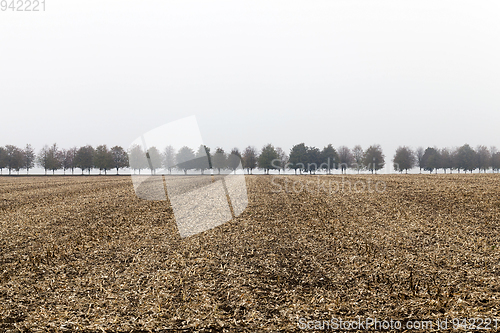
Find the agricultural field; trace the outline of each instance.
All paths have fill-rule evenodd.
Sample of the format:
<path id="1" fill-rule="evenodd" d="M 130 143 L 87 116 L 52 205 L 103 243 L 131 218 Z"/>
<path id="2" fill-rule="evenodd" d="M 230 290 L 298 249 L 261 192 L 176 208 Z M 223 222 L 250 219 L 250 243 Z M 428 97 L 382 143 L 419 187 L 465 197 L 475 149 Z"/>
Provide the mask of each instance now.
<path id="1" fill-rule="evenodd" d="M 397 320 L 482 317 L 500 320 L 500 176 L 492 174 L 445 175 L 271 176 L 246 176 L 249 204 L 242 214 L 221 226 L 186 238 L 180 238 L 169 202 L 141 200 L 135 194 L 130 177 L 93 176 L 85 177 L 0 177 L 0 331 L 143 331 L 173 329 L 187 329 L 201 331 L 299 331 L 299 319 L 310 321 L 338 318 L 345 320 L 370 317 L 382 320 Z M 378 187 L 359 186 L 369 183 Z"/>

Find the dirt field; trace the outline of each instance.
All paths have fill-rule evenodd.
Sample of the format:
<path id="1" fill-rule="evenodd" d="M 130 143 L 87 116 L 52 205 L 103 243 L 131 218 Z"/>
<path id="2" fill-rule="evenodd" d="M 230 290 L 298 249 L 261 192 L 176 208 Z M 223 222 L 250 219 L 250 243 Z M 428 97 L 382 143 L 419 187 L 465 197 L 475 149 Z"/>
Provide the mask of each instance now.
<path id="1" fill-rule="evenodd" d="M 334 317 L 344 320 L 370 317 L 382 320 L 396 320 L 477 317 L 499 319 L 500 295 L 500 175 L 437 175 L 349 176 L 344 179 L 344 191 L 315 186 L 317 182 L 342 181 L 340 176 L 247 176 L 249 204 L 243 215 L 217 228 L 183 239 L 179 236 L 171 208 L 164 202 L 146 201 L 136 198 L 130 177 L 0 177 L 0 330 L 66 330 L 121 331 L 189 328 L 204 331 L 299 330 L 299 320 L 329 320 Z M 377 191 L 348 191 L 345 182 L 385 182 Z M 300 190 L 307 180 L 307 189 Z"/>

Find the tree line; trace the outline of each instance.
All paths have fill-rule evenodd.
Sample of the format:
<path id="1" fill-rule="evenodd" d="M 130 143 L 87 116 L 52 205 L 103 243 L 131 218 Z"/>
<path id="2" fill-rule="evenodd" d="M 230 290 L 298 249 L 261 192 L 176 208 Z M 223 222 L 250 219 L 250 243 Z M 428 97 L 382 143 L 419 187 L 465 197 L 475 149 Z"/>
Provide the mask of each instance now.
<path id="1" fill-rule="evenodd" d="M 383 168 L 385 164 L 384 155 L 379 144 L 371 146 L 365 151 L 358 145 L 351 151 L 347 146 L 342 146 L 337 150 L 330 144 L 323 148 L 323 150 L 300 143 L 292 148 L 288 155 L 281 147 L 275 147 L 271 144 L 267 144 L 259 152 L 254 146 L 248 146 L 242 152 L 237 148 L 233 148 L 228 154 L 219 146 L 212 154 L 209 147 L 201 145 L 195 150 L 187 146 L 183 147 L 177 152 L 172 146 L 168 146 L 161 152 L 155 147 L 150 147 L 146 153 L 138 144 L 130 148 L 130 168 L 139 173 L 144 169 L 151 169 L 153 174 L 158 169 L 163 168 L 171 173 L 172 167 L 181 170 L 186 174 L 190 170 L 199 170 L 202 174 L 207 170 L 211 169 L 220 174 L 221 170 L 236 171 L 240 164 L 250 174 L 257 168 L 261 169 L 267 174 L 272 170 L 282 171 L 294 169 L 295 173 L 300 172 L 314 173 L 318 170 L 323 170 L 329 173 L 335 169 L 340 169 L 344 174 L 347 168 L 355 167 L 359 171 L 365 169 L 373 172 Z M 144 156 L 149 157 L 144 160 Z"/>
<path id="2" fill-rule="evenodd" d="M 45 175 L 49 170 L 54 174 L 56 170 L 70 171 L 73 175 L 75 169 L 80 169 L 82 174 L 86 171 L 90 174 L 91 170 L 95 169 L 105 173 L 115 168 L 117 175 L 122 168 L 131 168 L 135 174 L 147 169 L 154 175 L 158 169 L 164 169 L 171 173 L 174 168 L 187 174 L 190 170 L 197 170 L 202 174 L 207 170 L 212 170 L 220 174 L 221 170 L 236 171 L 240 164 L 250 174 L 257 168 L 262 169 L 267 175 L 271 169 L 280 172 L 293 169 L 295 173 L 315 173 L 321 170 L 329 174 L 334 170 L 340 170 L 343 175 L 348 170 L 376 172 L 385 166 L 385 156 L 380 145 L 376 144 L 364 149 L 359 145 L 353 147 L 341 146 L 336 148 L 330 143 L 322 149 L 302 143 L 293 146 L 288 155 L 282 148 L 267 144 L 258 151 L 254 146 L 248 146 L 241 152 L 237 147 L 226 153 L 222 147 L 217 147 L 213 153 L 209 147 L 201 144 L 196 150 L 186 146 L 177 151 L 170 145 L 161 150 L 155 147 L 150 147 L 145 152 L 141 146 L 135 145 L 126 150 L 119 146 L 109 148 L 105 145 L 100 145 L 94 148 L 90 145 L 61 150 L 56 143 L 50 146 L 46 145 L 36 154 L 32 146 L 28 144 L 24 149 L 11 145 L 0 147 L 0 174 L 6 168 L 10 174 L 14 171 L 26 170 L 27 174 L 36 165 L 45 170 Z M 394 170 L 401 172 L 417 167 L 431 173 L 440 169 L 452 171 L 472 171 L 478 169 L 485 172 L 490 169 L 497 172 L 500 168 L 500 152 L 494 147 L 478 146 L 475 150 L 467 144 L 453 149 L 447 148 L 440 149 L 430 147 L 424 150 L 421 146 L 415 150 L 402 145 L 397 149 L 393 159 Z"/>
<path id="3" fill-rule="evenodd" d="M 74 169 L 81 168 L 82 175 L 86 169 L 90 175 L 91 169 L 97 169 L 106 173 L 109 170 L 116 169 L 117 174 L 120 169 L 129 167 L 128 154 L 121 146 L 115 146 L 109 149 L 106 145 L 100 145 L 94 149 L 91 145 L 87 145 L 79 148 L 75 147 L 68 149 L 60 149 L 55 142 L 52 146 L 45 145 L 36 155 L 34 148 L 29 144 L 23 149 L 17 147 L 13 145 L 7 145 L 0 148 L 0 173 L 3 174 L 3 169 L 9 170 L 9 175 L 14 171 L 19 174 L 19 170 L 26 170 L 27 174 L 36 165 L 45 170 L 45 175 L 49 170 L 54 174 L 56 170 L 64 170 L 64 174 L 70 170 L 74 175 Z"/>
<path id="4" fill-rule="evenodd" d="M 395 170 L 401 172 L 417 167 L 422 171 L 437 172 L 440 168 L 446 173 L 448 169 L 451 174 L 455 169 L 459 174 L 461 170 L 466 173 L 476 170 L 485 172 L 490 169 L 494 172 L 500 171 L 500 153 L 496 147 L 488 148 L 481 144 L 474 149 L 467 144 L 462 146 L 457 148 L 445 148 L 429 147 L 425 149 L 422 147 L 413 150 L 405 146 L 400 146 L 396 151 L 393 162 Z"/>

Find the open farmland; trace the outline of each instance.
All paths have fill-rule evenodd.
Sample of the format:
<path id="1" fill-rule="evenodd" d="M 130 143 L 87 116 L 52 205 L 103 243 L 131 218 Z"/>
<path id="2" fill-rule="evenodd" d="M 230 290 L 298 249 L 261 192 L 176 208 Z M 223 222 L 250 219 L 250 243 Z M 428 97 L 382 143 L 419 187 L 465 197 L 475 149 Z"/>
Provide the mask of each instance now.
<path id="1" fill-rule="evenodd" d="M 201 331 L 240 330 L 298 330 L 298 318 L 315 320 L 367 318 L 386 319 L 484 317 L 497 318 L 500 305 L 500 177 L 492 174 L 454 175 L 403 175 L 347 176 L 344 181 L 385 182 L 385 191 L 329 191 L 328 186 L 317 188 L 316 182 L 342 181 L 342 176 L 246 176 L 249 205 L 239 217 L 214 229 L 183 239 L 179 235 L 172 211 L 167 202 L 142 200 L 136 197 L 130 177 L 0 177 L 0 329 L 123 331 L 175 328 L 195 328 Z M 309 180 L 308 191 L 299 189 Z M 290 187 L 285 191 L 285 179 Z"/>

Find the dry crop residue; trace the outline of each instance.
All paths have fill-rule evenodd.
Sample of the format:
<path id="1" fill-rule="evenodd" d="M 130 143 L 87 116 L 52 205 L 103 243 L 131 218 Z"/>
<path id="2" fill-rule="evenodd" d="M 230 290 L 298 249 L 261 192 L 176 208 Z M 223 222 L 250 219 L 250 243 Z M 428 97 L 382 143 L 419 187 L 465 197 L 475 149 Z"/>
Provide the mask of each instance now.
<path id="1" fill-rule="evenodd" d="M 239 217 L 217 228 L 183 239 L 178 234 L 172 210 L 167 202 L 142 200 L 135 197 L 130 177 L 0 177 L 0 330 L 17 329 L 120 331 L 172 328 L 206 330 L 297 330 L 299 318 L 319 320 L 375 317 L 381 319 L 483 317 L 496 318 L 500 296 L 499 175 L 404 175 L 346 176 L 350 182 L 384 181 L 387 189 L 380 193 L 318 190 L 313 183 L 318 181 L 341 180 L 341 176 L 247 176 L 249 206 Z M 287 182 L 309 182 L 310 187 L 277 190 Z"/>

